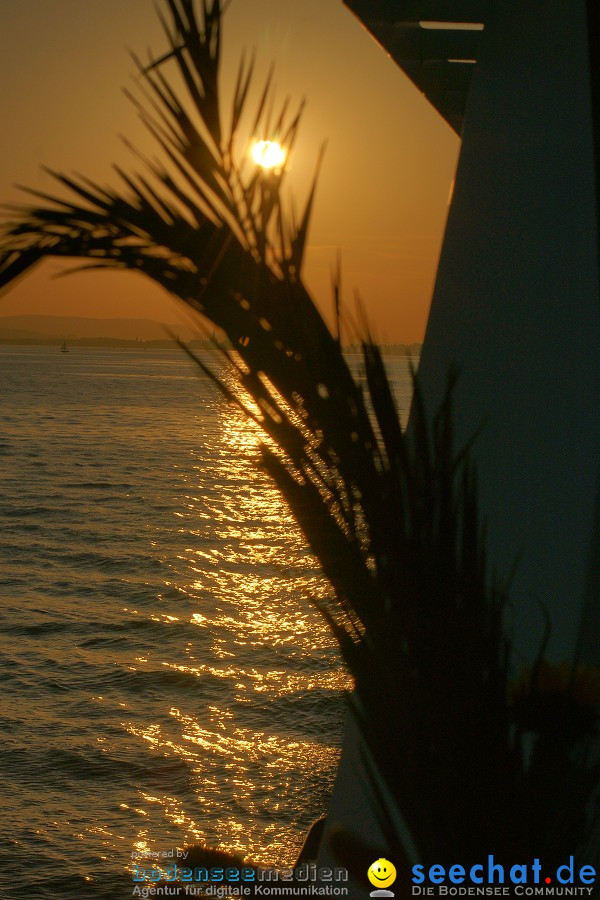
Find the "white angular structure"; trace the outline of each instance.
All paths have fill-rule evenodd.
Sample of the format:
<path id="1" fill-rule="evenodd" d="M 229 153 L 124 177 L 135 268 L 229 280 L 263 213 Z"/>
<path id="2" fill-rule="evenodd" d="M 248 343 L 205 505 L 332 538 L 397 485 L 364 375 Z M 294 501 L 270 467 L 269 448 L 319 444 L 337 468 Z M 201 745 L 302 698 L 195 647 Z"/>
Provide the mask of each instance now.
<path id="1" fill-rule="evenodd" d="M 472 453 L 477 467 L 481 514 L 486 526 L 489 565 L 501 580 L 513 573 L 507 622 L 512 632 L 513 667 L 530 666 L 540 651 L 548 621 L 551 629 L 546 655 L 550 660 L 600 663 L 600 325 L 598 198 L 598 160 L 600 15 L 591 0 L 504 0 L 493 3 L 393 0 L 345 0 L 463 139 L 420 368 L 421 383 L 430 412 L 440 404 L 451 365 L 461 370 L 456 392 L 457 442 L 463 444 L 480 431 Z M 361 737 L 349 727 L 327 827 L 341 827 L 384 852 L 360 751 Z"/>
<path id="2" fill-rule="evenodd" d="M 491 4 L 474 0 L 345 0 L 463 140 L 419 373 L 429 408 L 434 410 L 441 398 L 450 365 L 461 369 L 456 398 L 459 442 L 482 429 L 473 452 L 478 467 L 482 517 L 487 524 L 490 565 L 503 580 L 515 570 L 510 592 L 515 666 L 532 661 L 541 644 L 548 616 L 551 632 L 547 655 L 556 660 L 571 658 L 577 646 L 583 660 L 600 662 L 600 537 L 593 538 L 600 466 L 600 312 L 598 270 L 598 151 L 593 122 L 600 119 L 598 94 L 599 14 L 592 0 L 505 0 Z"/>
<path id="3" fill-rule="evenodd" d="M 515 663 L 530 662 L 541 644 L 546 613 L 552 630 L 547 654 L 555 660 L 570 659 L 575 652 L 586 591 L 588 607 L 580 651 L 588 661 L 600 661 L 600 598 L 590 593 L 589 573 L 600 570 L 600 559 L 591 555 L 600 455 L 600 309 L 598 285 L 598 244 L 597 195 L 586 3 L 555 0 L 497 3 L 487 22 L 479 61 L 473 75 L 464 126 L 462 147 L 420 369 L 424 392 L 432 409 L 441 396 L 449 364 L 457 364 L 461 372 L 457 392 L 458 436 L 464 440 L 481 427 L 474 451 L 478 472 L 482 516 L 487 526 L 490 563 L 504 579 L 514 567 L 508 615 L 514 626 Z"/>

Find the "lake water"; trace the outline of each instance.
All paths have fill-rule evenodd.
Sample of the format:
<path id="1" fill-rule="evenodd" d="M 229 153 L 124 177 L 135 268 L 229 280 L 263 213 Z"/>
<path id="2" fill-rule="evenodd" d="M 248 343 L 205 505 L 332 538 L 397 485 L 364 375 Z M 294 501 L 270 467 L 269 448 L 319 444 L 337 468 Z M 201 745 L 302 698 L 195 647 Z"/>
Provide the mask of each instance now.
<path id="1" fill-rule="evenodd" d="M 237 850 L 264 864 L 292 864 L 307 828 L 325 810 L 339 754 L 347 679 L 334 642 L 310 601 L 330 591 L 272 483 L 255 466 L 259 436 L 179 352 L 73 348 L 68 355 L 53 348 L 0 347 L 0 679 L 1 897 L 131 897 L 131 852 L 169 849 L 200 841 Z M 390 371 L 401 409 L 409 405 L 410 387 L 406 362 L 394 358 Z"/>

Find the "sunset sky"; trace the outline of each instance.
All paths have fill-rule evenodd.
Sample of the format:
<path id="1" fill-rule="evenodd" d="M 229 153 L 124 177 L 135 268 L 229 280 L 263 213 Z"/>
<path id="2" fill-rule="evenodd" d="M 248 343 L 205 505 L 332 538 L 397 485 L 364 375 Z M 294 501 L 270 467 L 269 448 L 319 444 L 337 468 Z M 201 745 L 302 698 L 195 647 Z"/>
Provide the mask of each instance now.
<path id="1" fill-rule="evenodd" d="M 342 252 L 344 301 L 353 307 L 355 289 L 361 295 L 379 340 L 415 342 L 423 337 L 459 142 L 448 126 L 338 0 L 233 0 L 225 16 L 223 74 L 225 88 L 233 81 L 242 48 L 257 49 L 256 94 L 271 62 L 275 61 L 278 96 L 308 101 L 300 137 L 292 162 L 290 184 L 301 200 L 323 141 L 328 143 L 311 231 L 305 278 L 323 308 L 331 306 L 331 273 L 338 247 Z M 103 183 L 119 183 L 110 166 L 116 161 L 130 170 L 139 165 L 119 140 L 122 133 L 148 154 L 153 146 L 121 89 L 131 85 L 134 67 L 127 50 L 161 52 L 166 45 L 151 0 L 2 0 L 0 7 L 0 48 L 2 63 L 0 201 L 18 202 L 17 182 L 53 193 L 52 179 L 39 167 L 42 163 L 65 172 L 78 171 Z M 143 277 L 130 273 L 86 273 L 58 279 L 51 276 L 70 266 L 51 260 L 0 300 L 0 315 L 36 314 L 141 317 L 173 322 L 179 318 L 179 306 Z"/>

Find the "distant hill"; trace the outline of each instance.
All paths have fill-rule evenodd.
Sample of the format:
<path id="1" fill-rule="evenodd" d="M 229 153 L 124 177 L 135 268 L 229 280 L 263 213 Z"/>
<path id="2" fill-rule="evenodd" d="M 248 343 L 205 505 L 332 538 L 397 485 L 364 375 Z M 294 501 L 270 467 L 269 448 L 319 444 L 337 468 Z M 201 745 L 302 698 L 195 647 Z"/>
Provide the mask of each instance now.
<path id="1" fill-rule="evenodd" d="M 118 344 L 135 347 L 136 342 L 164 347 L 173 345 L 165 329 L 179 336 L 184 342 L 196 346 L 204 340 L 191 326 L 176 324 L 167 325 L 148 319 L 105 319 L 78 317 L 30 315 L 17 316 L 0 316 L 0 343 L 39 344 L 61 343 L 65 339 L 69 344 L 84 346 L 114 346 Z M 381 345 L 384 355 L 402 355 L 419 356 L 421 349 L 421 344 L 397 344 Z M 350 352 L 361 352 L 360 345 L 352 345 L 346 348 Z"/>
<path id="2" fill-rule="evenodd" d="M 80 317 L 30 315 L 22 316 L 0 316 L 0 340 L 19 341 L 31 340 L 37 342 L 50 338 L 72 340 L 92 338 L 103 338 L 136 341 L 167 340 L 166 327 L 187 342 L 199 336 L 190 326 L 178 324 L 165 325 L 149 319 L 103 319 Z"/>

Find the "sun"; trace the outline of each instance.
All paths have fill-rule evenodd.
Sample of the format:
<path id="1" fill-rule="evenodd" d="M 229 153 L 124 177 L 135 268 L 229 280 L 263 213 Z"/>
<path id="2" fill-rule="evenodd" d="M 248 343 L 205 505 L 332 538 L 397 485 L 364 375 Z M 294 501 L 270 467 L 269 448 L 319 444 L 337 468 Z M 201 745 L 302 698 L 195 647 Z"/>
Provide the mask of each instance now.
<path id="1" fill-rule="evenodd" d="M 255 163 L 265 169 L 272 169 L 281 167 L 285 161 L 287 153 L 283 146 L 276 141 L 264 140 L 253 142 L 251 149 L 251 155 Z"/>

